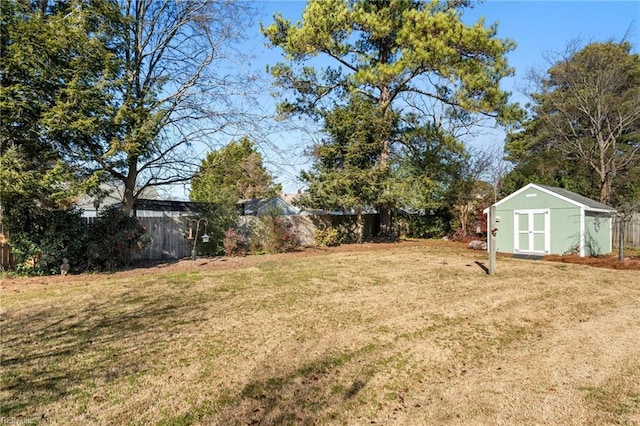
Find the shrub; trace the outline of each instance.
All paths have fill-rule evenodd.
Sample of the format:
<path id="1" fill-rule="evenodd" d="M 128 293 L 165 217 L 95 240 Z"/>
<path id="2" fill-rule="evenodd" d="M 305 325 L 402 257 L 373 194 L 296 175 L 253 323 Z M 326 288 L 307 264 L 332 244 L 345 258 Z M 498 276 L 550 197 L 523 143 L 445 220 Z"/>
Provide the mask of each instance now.
<path id="1" fill-rule="evenodd" d="M 239 233 L 233 228 L 230 228 L 225 232 L 223 241 L 224 249 L 224 254 L 227 256 L 243 256 L 246 254 L 248 242 L 247 238 L 243 235 Z"/>
<path id="2" fill-rule="evenodd" d="M 16 273 L 29 275 L 59 274 L 63 258 L 68 259 L 72 272 L 82 272 L 87 269 L 108 270 L 129 265 L 137 253 L 143 250 L 150 241 L 150 237 L 136 219 L 127 215 L 117 208 L 111 207 L 104 210 L 93 225 L 86 225 L 82 216 L 82 211 L 78 209 L 56 210 L 23 211 L 21 215 L 3 217 L 9 229 L 10 244 L 16 263 Z"/>
<path id="3" fill-rule="evenodd" d="M 330 246 L 336 246 L 340 245 L 341 241 L 340 235 L 338 230 L 332 227 L 324 229 L 319 229 L 314 232 L 314 239 L 316 244 L 323 247 Z"/>
<path id="4" fill-rule="evenodd" d="M 121 210 L 115 207 L 109 207 L 104 210 L 94 223 L 90 227 L 90 237 L 87 249 L 88 265 L 90 269 L 105 270 L 111 270 L 118 267 L 128 266 L 134 258 L 137 253 L 141 252 L 150 241 L 150 238 L 137 219 L 126 214 Z"/>
<path id="5" fill-rule="evenodd" d="M 251 232 L 251 242 L 250 244 L 252 253 L 256 254 L 265 253 L 278 253 L 292 251 L 299 247 L 300 242 L 291 225 L 284 217 L 273 214 L 259 217 L 253 224 Z"/>
<path id="6" fill-rule="evenodd" d="M 450 225 L 452 217 L 449 211 L 445 208 L 428 210 L 421 214 L 411 214 L 403 213 L 399 214 L 396 220 L 397 231 L 402 237 L 413 238 L 440 238 L 450 233 L 451 229 Z"/>
<path id="7" fill-rule="evenodd" d="M 70 260 L 71 270 L 76 272 L 84 270 L 86 263 L 85 251 L 88 232 L 82 218 L 82 212 L 78 209 L 70 209 L 68 210 L 56 210 L 26 211 L 19 217 L 6 217 L 5 221 L 10 229 L 10 243 L 16 263 L 16 270 L 19 274 L 34 275 L 54 274 L 59 273 L 63 257 Z"/>
<path id="8" fill-rule="evenodd" d="M 203 255 L 216 256 L 226 254 L 227 248 L 225 242 L 228 230 L 237 228 L 238 224 L 238 214 L 233 203 L 221 203 L 217 204 L 211 204 L 207 205 L 207 211 L 204 217 L 207 219 L 208 223 L 206 229 L 207 234 L 211 237 L 209 243 L 199 243 L 197 247 L 199 255 Z"/>

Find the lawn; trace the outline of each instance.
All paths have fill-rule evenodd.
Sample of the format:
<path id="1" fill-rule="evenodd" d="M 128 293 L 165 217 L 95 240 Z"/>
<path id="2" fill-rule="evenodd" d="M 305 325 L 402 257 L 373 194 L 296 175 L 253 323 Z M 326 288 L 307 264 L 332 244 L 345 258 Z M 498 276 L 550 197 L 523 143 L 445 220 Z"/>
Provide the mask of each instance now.
<path id="1" fill-rule="evenodd" d="M 496 276 L 485 275 L 486 253 L 472 251 L 448 242 L 414 242 L 410 244 L 368 244 L 357 250 L 321 250 L 305 255 L 256 256 L 251 258 L 184 261 L 174 265 L 118 273 L 32 279 L 5 279 L 1 291 L 1 355 L 2 379 L 0 420 L 34 424 L 84 425 L 89 424 L 229 425 L 303 424 L 388 425 L 427 424 L 494 425 L 531 424 L 553 425 L 640 424 L 640 272 L 499 257 Z"/>

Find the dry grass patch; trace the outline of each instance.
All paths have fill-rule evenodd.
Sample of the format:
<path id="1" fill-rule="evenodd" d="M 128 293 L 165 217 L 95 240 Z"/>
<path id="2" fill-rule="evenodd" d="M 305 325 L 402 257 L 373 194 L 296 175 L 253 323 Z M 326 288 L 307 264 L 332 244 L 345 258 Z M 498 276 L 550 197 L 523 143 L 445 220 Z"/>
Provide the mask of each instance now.
<path id="1" fill-rule="evenodd" d="M 488 277 L 478 264 L 486 261 L 482 253 L 460 250 L 460 246 L 424 242 L 407 245 L 376 245 L 371 251 L 319 252 L 314 256 L 273 256 L 253 259 L 248 265 L 220 270 L 220 263 L 190 265 L 192 270 L 150 271 L 56 279 L 2 286 L 2 416 L 55 424 L 364 424 L 634 424 L 640 420 L 640 338 L 640 277 L 636 271 L 618 271 L 556 263 L 500 259 L 496 276 Z"/>

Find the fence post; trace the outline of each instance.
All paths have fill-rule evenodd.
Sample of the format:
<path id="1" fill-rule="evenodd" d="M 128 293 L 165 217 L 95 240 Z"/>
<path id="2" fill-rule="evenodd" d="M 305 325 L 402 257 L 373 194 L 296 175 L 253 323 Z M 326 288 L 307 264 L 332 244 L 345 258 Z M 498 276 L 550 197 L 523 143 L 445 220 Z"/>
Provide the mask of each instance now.
<path id="1" fill-rule="evenodd" d="M 626 222 L 624 219 L 623 215 L 618 215 L 617 221 L 618 223 L 618 260 L 623 263 L 624 259 L 624 255 L 625 237 L 625 230 Z"/>

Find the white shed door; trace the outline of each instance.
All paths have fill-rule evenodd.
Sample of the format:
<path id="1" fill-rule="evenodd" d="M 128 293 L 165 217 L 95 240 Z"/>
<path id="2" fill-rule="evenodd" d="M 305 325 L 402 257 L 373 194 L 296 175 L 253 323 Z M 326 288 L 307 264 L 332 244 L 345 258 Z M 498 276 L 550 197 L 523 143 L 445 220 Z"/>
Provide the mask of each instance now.
<path id="1" fill-rule="evenodd" d="M 534 210 L 514 210 L 514 249 L 515 253 L 525 253 L 548 254 L 550 250 L 550 213 L 549 209 L 538 209 Z"/>

